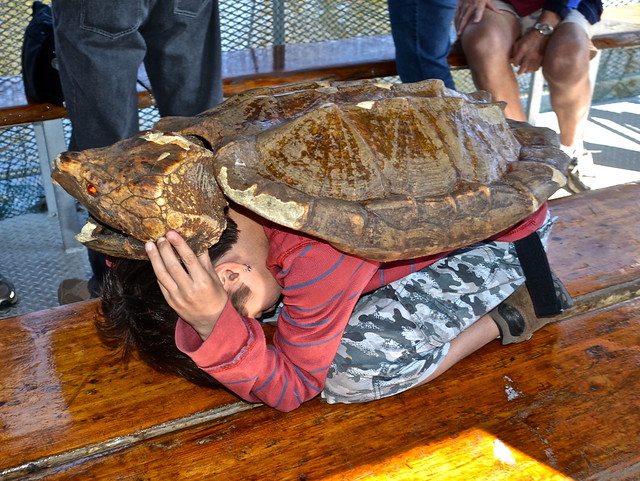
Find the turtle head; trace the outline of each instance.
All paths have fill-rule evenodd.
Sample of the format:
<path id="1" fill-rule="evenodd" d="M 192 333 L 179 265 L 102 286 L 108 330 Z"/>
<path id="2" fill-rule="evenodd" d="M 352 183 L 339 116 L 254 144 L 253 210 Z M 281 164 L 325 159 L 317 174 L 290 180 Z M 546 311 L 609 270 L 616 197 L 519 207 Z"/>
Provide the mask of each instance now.
<path id="1" fill-rule="evenodd" d="M 178 231 L 197 254 L 203 252 L 217 241 L 226 226 L 224 212 L 227 203 L 213 175 L 213 152 L 195 137 L 157 131 L 144 131 L 110 146 L 77 152 L 65 152 L 56 157 L 53 178 L 88 210 L 92 216 L 77 237 L 80 242 L 95 250 L 118 257 L 145 259 L 144 242 L 156 240 L 170 230 Z"/>

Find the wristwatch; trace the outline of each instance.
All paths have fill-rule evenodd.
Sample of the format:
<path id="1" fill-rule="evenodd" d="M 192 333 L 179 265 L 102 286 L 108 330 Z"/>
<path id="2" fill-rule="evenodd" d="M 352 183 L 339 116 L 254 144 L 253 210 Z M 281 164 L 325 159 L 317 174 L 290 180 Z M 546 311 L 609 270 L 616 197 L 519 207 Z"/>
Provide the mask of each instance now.
<path id="1" fill-rule="evenodd" d="M 552 35 L 554 31 L 554 27 L 551 26 L 547 24 L 536 23 L 533 27 L 533 29 L 534 29 L 544 36 L 548 36 Z"/>

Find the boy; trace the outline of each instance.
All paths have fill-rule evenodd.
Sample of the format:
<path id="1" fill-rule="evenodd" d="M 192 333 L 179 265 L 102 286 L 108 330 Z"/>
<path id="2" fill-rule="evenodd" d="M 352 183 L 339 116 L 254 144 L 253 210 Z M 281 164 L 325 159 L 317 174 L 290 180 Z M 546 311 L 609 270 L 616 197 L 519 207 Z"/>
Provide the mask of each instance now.
<path id="1" fill-rule="evenodd" d="M 538 231 L 545 238 L 551 225 L 546 206 L 491 242 L 450 253 L 384 264 L 344 254 L 322 241 L 268 223 L 242 208 L 231 206 L 228 213 L 229 227 L 210 256 L 196 256 L 177 233 L 170 231 L 155 243 L 145 245 L 167 308 L 148 295 L 150 283 L 145 284 L 130 276 L 117 260 L 109 275 L 103 303 L 106 319 L 102 334 L 125 341 L 125 351 L 135 345 L 151 363 L 189 378 L 190 362 L 247 401 L 264 403 L 287 412 L 321 393 L 330 402 L 360 402 L 387 396 L 431 380 L 469 354 L 500 336 L 504 343 L 523 341 L 547 322 L 534 316 L 524 287 L 514 295 L 520 305 L 501 311 L 494 309 L 525 282 L 512 242 Z M 281 297 L 283 305 L 272 345 L 267 344 L 258 318 L 273 309 Z M 175 342 L 180 352 L 172 356 L 165 353 L 175 321 Z M 156 354 L 148 354 L 158 345 Z"/>

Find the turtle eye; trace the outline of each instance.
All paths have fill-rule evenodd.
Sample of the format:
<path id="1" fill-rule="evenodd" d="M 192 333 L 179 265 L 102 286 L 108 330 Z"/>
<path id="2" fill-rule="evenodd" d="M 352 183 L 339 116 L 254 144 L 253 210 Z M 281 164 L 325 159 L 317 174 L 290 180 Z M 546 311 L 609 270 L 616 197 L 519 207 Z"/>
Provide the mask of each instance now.
<path id="1" fill-rule="evenodd" d="M 86 188 L 87 192 L 91 195 L 96 195 L 98 192 L 98 190 L 96 186 L 90 183 L 87 183 Z"/>

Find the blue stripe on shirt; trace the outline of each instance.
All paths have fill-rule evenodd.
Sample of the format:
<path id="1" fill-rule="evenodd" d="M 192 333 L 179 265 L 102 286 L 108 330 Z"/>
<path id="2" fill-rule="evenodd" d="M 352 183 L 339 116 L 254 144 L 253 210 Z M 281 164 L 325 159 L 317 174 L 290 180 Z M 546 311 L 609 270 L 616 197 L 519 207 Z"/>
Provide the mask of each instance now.
<path id="1" fill-rule="evenodd" d="M 281 336 L 279 336 L 279 339 L 283 342 L 291 346 L 296 347 L 305 347 L 316 346 L 330 341 L 343 334 L 343 332 L 341 331 L 329 338 L 315 343 L 307 344 L 295 344 L 290 342 L 286 340 Z"/>
<path id="2" fill-rule="evenodd" d="M 320 309 L 324 307 L 335 300 L 340 296 L 341 296 L 344 291 L 340 291 L 333 297 L 326 302 L 318 306 L 310 308 L 302 308 L 294 306 L 288 306 L 292 309 L 303 312 L 308 312 Z"/>
<path id="3" fill-rule="evenodd" d="M 281 312 L 282 316 L 290 323 L 301 327 L 313 327 L 325 324 L 331 321 L 333 319 L 331 318 L 315 322 L 307 323 L 300 323 L 295 321 L 289 316 L 287 314 L 284 309 Z"/>
<path id="4" fill-rule="evenodd" d="M 318 392 L 321 390 L 311 384 L 309 382 L 304 375 L 300 369 L 296 366 L 294 366 L 294 368 L 299 377 L 301 378 L 305 385 L 314 390 Z"/>
<path id="5" fill-rule="evenodd" d="M 274 408 L 277 408 L 281 403 L 283 399 L 287 389 L 288 385 L 288 378 L 285 377 L 285 383 L 282 390 L 280 397 L 278 401 L 274 406 Z"/>
<path id="6" fill-rule="evenodd" d="M 261 386 L 256 389 L 253 389 L 252 392 L 257 392 L 266 386 L 273 378 L 274 377 L 277 370 L 277 366 L 276 366 L 269 377 Z M 275 349 L 271 346 L 267 346 L 267 348 L 275 353 Z"/>
<path id="7" fill-rule="evenodd" d="M 242 380 L 241 380 L 230 382 L 226 382 L 223 384 L 228 385 L 241 383 L 248 382 L 255 380 L 257 377 L 257 375 L 256 375 L 251 378 Z"/>
<path id="8" fill-rule="evenodd" d="M 341 264 L 344 259 L 346 255 L 342 254 L 340 258 L 331 268 L 326 271 L 321 275 L 304 283 L 292 286 L 285 287 L 283 290 L 290 290 L 305 287 L 316 282 L 317 282 L 327 276 L 333 271 Z"/>
<path id="9" fill-rule="evenodd" d="M 323 371 L 329 369 L 331 365 L 328 365 L 328 366 L 314 370 L 308 371 L 310 373 L 315 373 Z"/>
<path id="10" fill-rule="evenodd" d="M 294 386 L 293 392 L 297 400 L 301 405 L 303 401 L 302 401 L 296 388 Z"/>
<path id="11" fill-rule="evenodd" d="M 305 255 L 313 246 L 313 244 L 311 244 L 304 248 L 296 257 L 301 257 Z M 289 269 L 280 271 L 280 274 L 284 275 L 288 273 L 290 269 L 289 267 Z"/>

